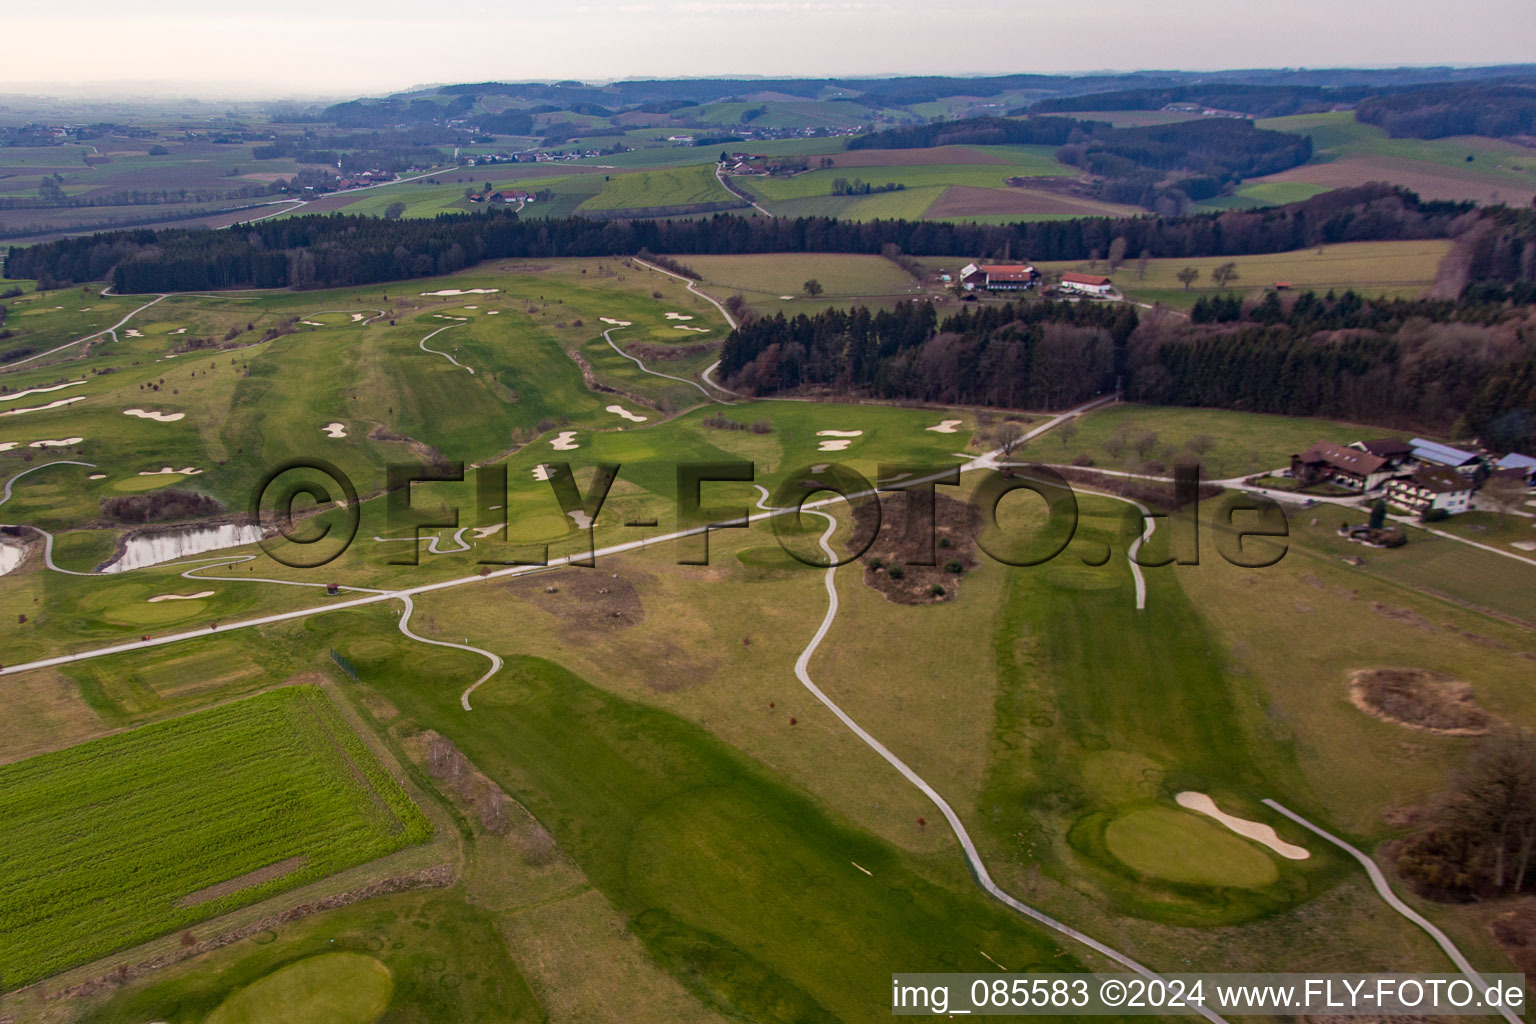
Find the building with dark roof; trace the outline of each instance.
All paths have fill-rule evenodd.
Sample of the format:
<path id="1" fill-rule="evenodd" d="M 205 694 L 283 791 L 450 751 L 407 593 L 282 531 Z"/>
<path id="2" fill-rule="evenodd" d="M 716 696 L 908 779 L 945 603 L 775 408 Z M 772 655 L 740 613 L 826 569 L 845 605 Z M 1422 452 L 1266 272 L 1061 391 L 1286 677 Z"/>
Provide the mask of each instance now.
<path id="1" fill-rule="evenodd" d="M 1442 511 L 1448 514 L 1455 514 L 1469 510 L 1473 487 L 1472 480 L 1453 469 L 1442 467 L 1420 467 L 1410 475 L 1392 479 L 1387 485 L 1387 499 L 1395 504 L 1421 514 L 1430 511 Z"/>
<path id="2" fill-rule="evenodd" d="M 1382 486 L 1392 477 L 1395 467 L 1389 459 L 1356 448 L 1320 441 L 1304 452 L 1292 455 L 1291 472 L 1293 477 L 1304 484 L 1331 483 L 1362 492 L 1374 490 Z"/>

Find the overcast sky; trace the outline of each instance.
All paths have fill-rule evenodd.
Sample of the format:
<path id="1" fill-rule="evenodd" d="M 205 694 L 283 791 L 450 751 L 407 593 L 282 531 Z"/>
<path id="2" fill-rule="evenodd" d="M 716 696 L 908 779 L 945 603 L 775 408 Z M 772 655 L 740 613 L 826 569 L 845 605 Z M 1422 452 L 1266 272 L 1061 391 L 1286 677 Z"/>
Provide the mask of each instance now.
<path id="1" fill-rule="evenodd" d="M 0 0 L 0 26 L 11 41 L 0 64 L 0 93 L 110 83 L 109 92 L 133 83 L 213 98 L 235 95 L 354 95 L 401 89 L 422 83 L 497 80 L 744 75 L 797 76 L 1161 69 L 1536 62 L 1536 7 L 1531 0 L 1271 0 L 980 0 L 944 3 L 927 0 L 595 0 L 438 3 L 398 0 L 327 4 L 321 0 L 264 0 L 237 10 L 199 0 L 74 0 L 66 5 Z"/>

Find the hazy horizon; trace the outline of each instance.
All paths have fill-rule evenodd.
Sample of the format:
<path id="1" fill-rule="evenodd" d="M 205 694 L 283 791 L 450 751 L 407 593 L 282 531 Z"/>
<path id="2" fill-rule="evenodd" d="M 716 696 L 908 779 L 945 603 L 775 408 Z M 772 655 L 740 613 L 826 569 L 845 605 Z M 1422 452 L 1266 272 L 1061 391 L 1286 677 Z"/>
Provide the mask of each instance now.
<path id="1" fill-rule="evenodd" d="M 1423 2 L 1296 0 L 1282 11 L 1270 6 L 1233 7 L 1210 0 L 1172 0 L 1156 8 L 1129 0 L 1103 0 L 1088 11 L 1041 2 L 938 10 L 911 0 L 842 0 L 830 4 L 788 0 L 697 0 L 665 5 L 645 0 L 582 0 L 563 9 L 536 9 L 515 15 L 479 4 L 428 18 L 403 0 L 379 0 L 362 16 L 333 14 L 298 0 L 271 0 L 259 14 L 211 11 L 190 0 L 149 0 L 129 10 L 102 0 L 82 0 L 70 8 L 67 38 L 56 47 L 17 48 L 0 71 L 0 93 L 98 98 L 200 96 L 223 99 L 327 98 L 401 91 L 426 83 L 620 78 L 968 75 L 1169 69 L 1201 71 L 1238 69 L 1495 65 L 1536 61 L 1536 23 L 1527 0 L 1466 0 L 1449 31 L 1439 8 Z M 31 9 L 4 17 L 12 38 L 56 38 L 61 25 L 58 14 Z M 922 38 L 923 58 L 903 60 L 916 38 Z"/>

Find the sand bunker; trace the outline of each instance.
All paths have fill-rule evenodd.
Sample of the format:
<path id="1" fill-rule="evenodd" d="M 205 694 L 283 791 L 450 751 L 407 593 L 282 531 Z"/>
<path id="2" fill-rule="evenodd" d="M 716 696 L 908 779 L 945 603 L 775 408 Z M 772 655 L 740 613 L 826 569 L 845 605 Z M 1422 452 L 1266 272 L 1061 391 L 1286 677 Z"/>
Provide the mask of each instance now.
<path id="1" fill-rule="evenodd" d="M 825 471 L 831 465 L 828 463 L 821 464 L 817 464 L 810 467 L 813 474 L 818 474 Z"/>
<path id="2" fill-rule="evenodd" d="M 65 447 L 81 443 L 85 439 L 81 437 L 73 437 L 64 439 L 52 440 L 39 440 L 30 443 L 29 447 L 36 448 L 61 447 Z"/>
<path id="3" fill-rule="evenodd" d="M 489 310 L 486 314 L 487 316 L 494 315 L 499 315 L 500 311 L 498 310 Z"/>
<path id="4" fill-rule="evenodd" d="M 505 523 L 500 523 L 493 526 L 475 528 L 473 532 L 475 539 L 482 539 L 504 529 L 508 525 Z"/>
<path id="5" fill-rule="evenodd" d="M 335 439 L 344 438 L 347 436 L 345 425 L 339 422 L 330 422 L 322 428 L 327 437 Z"/>
<path id="6" fill-rule="evenodd" d="M 499 292 L 501 289 L 493 288 L 474 288 L 466 290 L 452 289 L 444 289 L 436 291 L 419 293 L 423 296 L 455 296 L 471 294 L 490 294 Z"/>
<path id="7" fill-rule="evenodd" d="M 137 408 L 123 409 L 125 415 L 154 420 L 158 422 L 174 422 L 184 418 L 185 412 L 168 413 L 157 411 L 149 411 Z"/>
<path id="8" fill-rule="evenodd" d="M 75 402 L 83 400 L 87 397 L 82 395 L 57 400 L 43 405 L 19 408 L 8 410 L 3 415 L 17 415 L 37 411 L 41 411 L 69 405 Z"/>
<path id="9" fill-rule="evenodd" d="M 687 315 L 676 312 L 666 312 L 664 315 L 667 320 L 679 320 L 684 321 L 694 319 L 693 315 Z"/>
<path id="10" fill-rule="evenodd" d="M 1476 702 L 1470 684 L 1436 673 L 1418 669 L 1390 668 L 1357 669 L 1349 674 L 1350 700 L 1357 708 L 1378 719 L 1411 728 L 1447 735 L 1473 736 L 1486 734 L 1498 721 Z"/>
<path id="11" fill-rule="evenodd" d="M 674 326 L 674 329 L 700 333 L 709 333 L 710 329 L 679 324 Z"/>
<path id="12" fill-rule="evenodd" d="M 434 317 L 447 320 L 458 321 L 466 321 L 470 318 L 465 317 L 445 315 L 446 314 L 434 314 Z"/>
<path id="13" fill-rule="evenodd" d="M 1524 551 L 1536 551 L 1536 541 L 1516 541 L 1511 543 L 1511 546 Z"/>
<path id="14" fill-rule="evenodd" d="M 187 328 L 183 327 L 168 333 L 175 335 L 179 335 L 187 333 Z"/>
<path id="15" fill-rule="evenodd" d="M 469 310 L 478 310 L 479 307 L 475 305 L 467 305 L 462 308 Z"/>
<path id="16" fill-rule="evenodd" d="M 125 329 L 125 335 L 130 338 L 142 338 L 144 335 L 138 329 Z"/>
<path id="17" fill-rule="evenodd" d="M 208 590 L 189 595 L 171 594 L 158 595 L 147 599 L 148 603 L 155 603 L 172 600 L 195 600 L 213 596 L 215 592 Z"/>
<path id="18" fill-rule="evenodd" d="M 300 324 L 319 327 L 327 326 L 323 323 L 309 320 L 301 320 Z"/>
<path id="19" fill-rule="evenodd" d="M 592 524 L 592 517 L 583 510 L 578 509 L 567 512 L 579 529 L 589 529 Z"/>
<path id="20" fill-rule="evenodd" d="M 99 480 L 107 478 L 107 474 L 100 473 L 89 475 L 88 480 Z"/>
<path id="21" fill-rule="evenodd" d="M 622 327 L 626 327 L 631 325 L 631 321 L 620 320 L 608 317 L 599 317 L 601 322 L 615 326 Z"/>
<path id="22" fill-rule="evenodd" d="M 0 452 L 4 452 L 19 447 L 21 443 L 19 442 L 0 442 Z"/>
<path id="23" fill-rule="evenodd" d="M 1175 800 L 1182 807 L 1209 816 L 1236 833 L 1260 843 L 1283 857 L 1293 860 L 1310 859 L 1310 852 L 1304 848 L 1282 840 L 1271 826 L 1250 820 L 1233 816 L 1221 811 L 1207 794 L 1191 791 L 1177 793 Z"/>
<path id="24" fill-rule="evenodd" d="M 580 447 L 573 441 L 578 431 L 570 430 L 568 431 L 563 431 L 556 437 L 549 442 L 554 449 L 561 451 L 574 450 Z"/>
<path id="25" fill-rule="evenodd" d="M 958 419 L 947 419 L 942 421 L 938 424 L 924 429 L 929 431 L 950 434 L 956 433 L 962 421 Z"/>
<path id="26" fill-rule="evenodd" d="M 17 400 L 32 395 L 53 392 L 85 383 L 85 381 L 72 381 L 61 384 L 44 387 L 39 387 L 11 394 L 0 395 L 0 402 L 7 402 Z"/>
<path id="27" fill-rule="evenodd" d="M 142 476 L 171 475 L 197 475 L 202 473 L 201 469 L 190 467 L 183 468 L 179 470 L 169 466 L 165 466 L 158 470 L 152 471 L 140 471 L 137 475 Z"/>
<path id="28" fill-rule="evenodd" d="M 825 429 L 817 431 L 817 437 L 837 438 L 833 440 L 824 440 L 819 442 L 818 450 L 824 452 L 833 452 L 846 450 L 852 445 L 852 439 L 862 435 L 863 430 L 837 430 Z"/>
<path id="29" fill-rule="evenodd" d="M 540 464 L 533 467 L 532 474 L 535 480 L 541 481 L 545 481 L 549 480 L 551 475 L 547 465 Z"/>
<path id="30" fill-rule="evenodd" d="M 778 299 L 785 301 L 793 300 L 796 297 L 792 295 L 781 295 Z"/>
<path id="31" fill-rule="evenodd" d="M 19 545 L 6 544 L 0 543 L 0 577 L 7 574 L 19 567 L 25 558 L 26 552 L 25 548 Z"/>
<path id="32" fill-rule="evenodd" d="M 632 422 L 638 423 L 647 421 L 648 417 L 634 413 L 626 409 L 622 405 L 616 404 L 612 404 L 605 407 L 605 411 L 618 415 Z"/>
<path id="33" fill-rule="evenodd" d="M 352 322 L 357 322 L 362 321 L 365 317 L 363 313 L 354 313 L 350 314 Z"/>

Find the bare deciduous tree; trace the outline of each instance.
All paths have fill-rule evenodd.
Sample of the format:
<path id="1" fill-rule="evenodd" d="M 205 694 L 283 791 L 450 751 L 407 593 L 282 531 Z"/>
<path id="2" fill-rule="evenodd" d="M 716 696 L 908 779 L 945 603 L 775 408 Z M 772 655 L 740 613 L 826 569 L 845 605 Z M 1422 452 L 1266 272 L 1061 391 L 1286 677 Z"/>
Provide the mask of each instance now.
<path id="1" fill-rule="evenodd" d="M 1020 424 L 1012 422 L 1005 422 L 998 427 L 993 439 L 1004 458 L 1010 458 L 1023 442 L 1025 432 Z"/>
<path id="2" fill-rule="evenodd" d="M 1108 264 L 1110 272 L 1113 273 L 1125 259 L 1128 246 L 1127 240 L 1121 235 L 1112 240 L 1108 253 Z"/>

